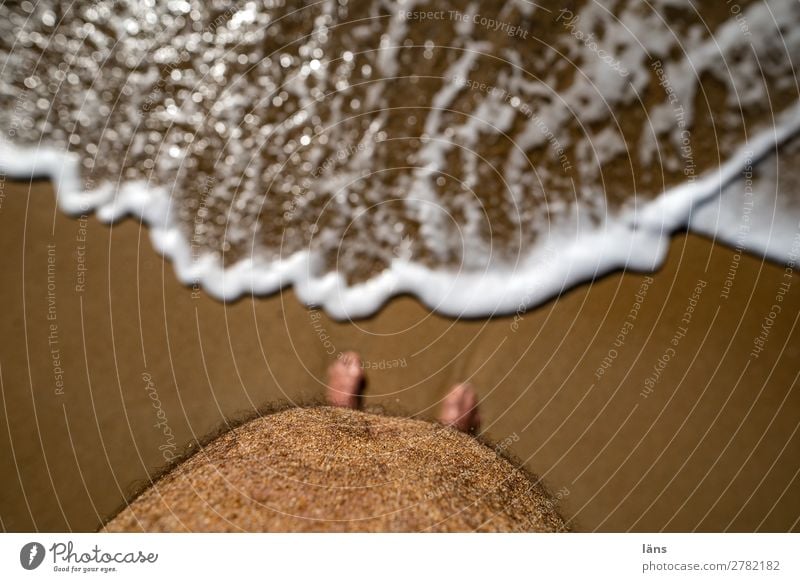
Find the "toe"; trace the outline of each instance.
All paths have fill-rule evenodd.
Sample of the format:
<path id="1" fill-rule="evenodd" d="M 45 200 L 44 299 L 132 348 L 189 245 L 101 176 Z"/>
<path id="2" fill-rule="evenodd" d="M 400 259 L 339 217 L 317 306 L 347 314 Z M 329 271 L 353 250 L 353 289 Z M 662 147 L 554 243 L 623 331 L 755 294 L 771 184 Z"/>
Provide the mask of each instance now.
<path id="1" fill-rule="evenodd" d="M 343 365 L 345 370 L 351 375 L 360 375 L 362 370 L 361 365 L 361 359 L 358 353 L 353 351 L 349 351 L 341 354 L 338 360 Z"/>
<path id="2" fill-rule="evenodd" d="M 363 378 L 360 356 L 356 352 L 350 351 L 341 354 L 328 368 L 328 377 L 327 398 L 330 405 L 342 407 L 358 408 L 358 398 Z"/>
<path id="3" fill-rule="evenodd" d="M 441 423 L 465 432 L 469 432 L 478 428 L 480 419 L 477 408 L 478 404 L 477 394 L 472 386 L 467 383 L 462 383 L 454 386 L 444 399 L 442 403 L 442 408 L 440 418 Z"/>

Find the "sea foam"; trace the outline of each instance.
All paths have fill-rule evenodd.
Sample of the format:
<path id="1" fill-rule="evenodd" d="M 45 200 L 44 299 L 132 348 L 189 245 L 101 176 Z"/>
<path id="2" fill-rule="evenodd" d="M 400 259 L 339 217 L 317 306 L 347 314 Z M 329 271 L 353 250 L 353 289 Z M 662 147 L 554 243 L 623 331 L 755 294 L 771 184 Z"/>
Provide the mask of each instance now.
<path id="1" fill-rule="evenodd" d="M 745 239 L 738 238 L 742 214 L 734 210 L 741 201 L 746 176 L 761 165 L 775 167 L 774 151 L 800 130 L 800 103 L 782 112 L 775 128 L 764 131 L 745 144 L 725 164 L 694 181 L 674 187 L 641 208 L 608 218 L 600 227 L 552 231 L 540 247 L 511 267 L 490 267 L 481 272 L 434 270 L 410 260 L 395 259 L 388 269 L 365 283 L 349 285 L 338 272 L 313 277 L 315 257 L 311 251 L 298 252 L 283 260 L 263 261 L 251 256 L 223 269 L 213 256 L 198 256 L 170 216 L 170 200 L 168 191 L 139 182 L 126 183 L 116 191 L 108 187 L 89 192 L 82 190 L 76 157 L 55 150 L 17 148 L 5 142 L 0 143 L 0 171 L 14 179 L 49 178 L 54 183 L 59 208 L 72 216 L 94 210 L 101 221 L 111 222 L 130 215 L 148 225 L 153 246 L 172 261 L 178 278 L 186 284 L 198 283 L 211 295 L 226 302 L 247 295 L 267 295 L 291 284 L 299 298 L 308 305 L 320 305 L 335 318 L 361 318 L 375 313 L 392 295 L 411 293 L 436 312 L 455 317 L 478 317 L 522 311 L 558 295 L 566 289 L 618 269 L 652 272 L 663 263 L 672 233 L 686 227 L 780 262 L 790 261 L 791 240 L 800 228 L 797 218 L 763 202 L 780 199 L 774 174 L 755 183 L 753 194 L 761 199 Z"/>
<path id="2" fill-rule="evenodd" d="M 180 280 L 223 300 L 272 293 L 291 285 L 300 299 L 341 319 L 371 316 L 393 295 L 410 293 L 436 312 L 460 318 L 522 312 L 577 284 L 620 269 L 651 273 L 663 263 L 672 233 L 686 228 L 778 262 L 792 263 L 800 211 L 791 187 L 799 164 L 780 164 L 785 155 L 794 156 L 800 121 L 792 56 L 800 51 L 800 7 L 792 0 L 771 0 L 738 9 L 705 30 L 690 10 L 659 0 L 644 11 L 637 1 L 623 2 L 611 13 L 595 2 L 573 12 L 511 1 L 490 6 L 458 1 L 454 11 L 430 11 L 416 0 L 388 9 L 380 2 L 323 2 L 283 13 L 269 2 L 232 5 L 217 0 L 170 3 L 147 8 L 132 0 L 80 0 L 59 20 L 45 3 L 9 7 L 9 19 L 0 22 L 0 53 L 4 58 L 0 121 L 0 171 L 13 178 L 47 177 L 54 182 L 59 209 L 74 216 L 94 211 L 104 223 L 131 216 L 147 224 L 155 248 L 170 259 Z M 663 18 L 667 10 L 683 10 L 690 25 L 672 25 Z M 535 35 L 542 19 L 554 34 L 547 44 Z"/>

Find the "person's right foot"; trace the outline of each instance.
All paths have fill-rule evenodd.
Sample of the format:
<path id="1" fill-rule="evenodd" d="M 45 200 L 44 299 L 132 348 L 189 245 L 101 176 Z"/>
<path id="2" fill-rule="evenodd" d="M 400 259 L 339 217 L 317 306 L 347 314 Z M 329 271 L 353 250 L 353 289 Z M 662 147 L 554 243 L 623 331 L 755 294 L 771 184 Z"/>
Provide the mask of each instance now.
<path id="1" fill-rule="evenodd" d="M 326 392 L 326 399 L 331 406 L 343 407 L 357 409 L 359 404 L 359 396 L 363 383 L 364 377 L 360 357 L 357 352 L 344 352 L 328 369 L 328 380 Z"/>
<path id="2" fill-rule="evenodd" d="M 477 431 L 480 425 L 480 416 L 477 408 L 478 404 L 478 400 L 477 395 L 474 389 L 469 383 L 455 385 L 447 395 L 442 402 L 442 407 L 439 419 L 441 423 L 466 433 Z"/>

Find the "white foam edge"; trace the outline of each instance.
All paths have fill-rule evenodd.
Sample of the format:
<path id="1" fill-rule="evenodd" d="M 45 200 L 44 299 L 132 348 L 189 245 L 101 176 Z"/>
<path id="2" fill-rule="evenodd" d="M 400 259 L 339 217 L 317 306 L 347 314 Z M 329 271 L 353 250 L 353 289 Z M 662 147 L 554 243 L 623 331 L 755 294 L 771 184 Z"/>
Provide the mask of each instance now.
<path id="1" fill-rule="evenodd" d="M 719 197 L 693 210 L 689 224 L 691 231 L 728 245 L 738 252 L 746 251 L 760 258 L 785 263 L 797 260 L 791 253 L 796 250 L 800 233 L 800 206 L 784 195 L 785 188 L 792 188 L 796 181 L 800 168 L 790 167 L 775 156 L 771 156 L 753 168 L 752 181 L 749 193 L 745 180 L 740 179 L 730 183 Z M 787 172 L 792 173 L 792 179 L 784 181 L 779 178 Z"/>
<path id="2" fill-rule="evenodd" d="M 382 273 L 363 283 L 348 285 L 341 274 L 333 272 L 320 276 L 313 275 L 319 262 L 310 251 L 298 252 L 288 258 L 269 262 L 252 256 L 224 269 L 210 254 L 197 257 L 171 217 L 169 192 L 143 182 L 129 182 L 116 189 L 108 186 L 85 193 L 81 188 L 78 161 L 73 155 L 45 148 L 25 149 L 0 141 L 0 172 L 19 180 L 46 177 L 54 183 L 58 207 L 67 214 L 78 215 L 94 210 L 101 221 L 109 223 L 129 214 L 147 224 L 154 247 L 172 261 L 179 280 L 188 285 L 198 284 L 218 300 L 231 301 L 247 294 L 268 295 L 292 284 L 299 299 L 308 305 L 320 306 L 335 319 L 359 319 L 374 314 L 390 297 L 403 293 L 413 294 L 428 307 L 444 315 L 454 317 L 481 317 L 525 311 L 576 285 L 619 269 L 652 272 L 663 263 L 672 233 L 687 226 L 693 209 L 720 194 L 724 187 L 739 176 L 748 160 L 758 161 L 800 129 L 800 101 L 780 114 L 775 126 L 763 131 L 738 149 L 723 165 L 692 182 L 673 187 L 651 202 L 609 218 L 600 227 L 573 229 L 572 233 L 556 228 L 529 255 L 515 265 L 497 266 L 482 272 L 437 271 L 418 263 L 397 259 Z"/>

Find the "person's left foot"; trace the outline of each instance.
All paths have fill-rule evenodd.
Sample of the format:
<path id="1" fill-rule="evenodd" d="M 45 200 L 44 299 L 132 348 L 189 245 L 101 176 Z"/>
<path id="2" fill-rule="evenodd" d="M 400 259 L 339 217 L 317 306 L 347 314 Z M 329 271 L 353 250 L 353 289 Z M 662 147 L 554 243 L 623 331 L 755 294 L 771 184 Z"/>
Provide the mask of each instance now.
<path id="1" fill-rule="evenodd" d="M 329 404 L 333 406 L 357 409 L 359 405 L 359 397 L 363 384 L 364 377 L 360 357 L 357 352 L 344 352 L 328 369 L 328 380 L 326 392 L 326 398 Z"/>

